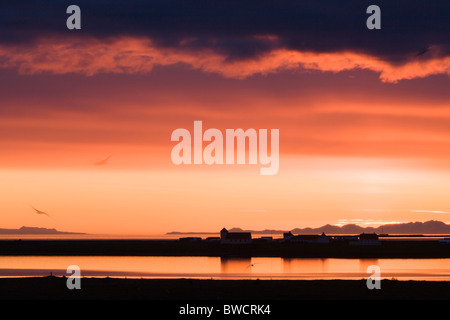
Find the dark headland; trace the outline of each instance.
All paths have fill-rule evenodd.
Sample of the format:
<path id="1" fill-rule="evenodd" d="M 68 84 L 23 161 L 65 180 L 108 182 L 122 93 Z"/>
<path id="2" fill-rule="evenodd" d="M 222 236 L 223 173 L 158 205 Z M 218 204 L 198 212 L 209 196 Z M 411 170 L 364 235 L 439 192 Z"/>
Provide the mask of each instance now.
<path id="1" fill-rule="evenodd" d="M 307 258 L 450 258 L 450 244 L 440 242 L 436 240 L 392 241 L 379 241 L 379 245 L 351 245 L 346 241 L 340 241 L 325 243 L 258 241 L 242 244 L 225 244 L 218 241 L 196 240 L 190 241 L 170 240 L 28 240 L 0 240 L 0 255 L 6 256 L 11 255 L 74 256 L 202 256 L 229 257 L 266 257 Z"/>
<path id="2" fill-rule="evenodd" d="M 49 228 L 33 227 L 22 226 L 21 228 L 16 229 L 12 229 L 0 228 L 0 234 L 22 235 L 69 235 L 71 234 L 75 235 L 80 234 L 85 234 L 83 233 L 69 232 L 59 231 L 53 228 Z"/>

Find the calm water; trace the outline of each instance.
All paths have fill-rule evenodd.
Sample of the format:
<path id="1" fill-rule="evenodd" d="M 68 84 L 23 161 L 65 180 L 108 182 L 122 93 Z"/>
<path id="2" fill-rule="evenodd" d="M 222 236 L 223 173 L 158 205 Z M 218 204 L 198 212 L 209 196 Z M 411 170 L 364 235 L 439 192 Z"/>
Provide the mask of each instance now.
<path id="1" fill-rule="evenodd" d="M 2 256 L 0 260 L 0 277 L 18 277 L 56 275 L 60 276 L 65 275 L 68 265 L 79 265 L 82 276 L 91 277 L 170 278 L 257 279 L 358 279 L 367 278 L 372 274 L 366 273 L 367 267 L 371 265 L 378 265 L 381 269 L 381 279 L 388 279 L 395 278 L 399 280 L 450 280 L 450 259 L 313 259 L 297 258 L 287 259 L 272 257 L 268 258 L 228 259 L 216 257 L 160 257 L 110 256 L 105 257 L 91 256 Z"/>
<path id="2" fill-rule="evenodd" d="M 218 236 L 218 234 L 185 235 L 176 234 L 150 235 L 120 235 L 98 234 L 19 234 L 0 234 L 0 240 L 16 240 L 20 239 L 27 240 L 63 240 L 67 239 L 72 240 L 112 240 L 131 239 L 154 240 L 175 240 L 181 237 L 190 236 L 200 237 L 204 238 L 212 236 Z"/>
<path id="3" fill-rule="evenodd" d="M 205 239 L 208 237 L 219 237 L 220 233 L 202 233 L 200 234 L 170 234 L 148 235 L 114 235 L 106 234 L 0 234 L 0 240 L 16 240 L 20 239 L 27 240 L 39 239 L 44 240 L 62 240 L 66 239 L 77 240 L 111 240 L 130 239 L 153 240 L 176 240 L 183 237 L 198 237 Z M 423 237 L 409 237 L 405 236 L 399 237 L 380 237 L 380 240 L 396 241 L 403 240 L 416 240 L 420 241 L 429 240 L 437 240 L 442 239 L 445 237 L 450 237 L 450 235 L 426 235 Z M 282 234 L 270 234 L 266 235 L 258 234 L 253 234 L 252 238 L 259 238 L 263 236 L 271 236 L 275 239 L 284 237 Z"/>
<path id="4" fill-rule="evenodd" d="M 367 278 L 372 275 L 366 272 L 368 265 L 378 265 L 381 269 L 381 279 L 388 279 L 395 278 L 399 280 L 450 280 L 450 259 L 338 259 L 298 258 L 286 259 L 274 257 L 267 258 L 259 257 L 244 259 L 225 259 L 217 257 L 157 257 L 111 256 L 105 257 L 89 256 L 0 256 L 0 277 L 18 277 L 56 275 L 67 275 L 66 270 L 69 265 L 76 265 L 80 267 L 82 276 L 93 277 L 165 278 L 262 279 L 358 279 Z M 0 239 L 154 239 L 177 239 L 184 236 L 198 236 L 203 238 L 219 235 L 214 234 L 188 235 L 148 235 L 138 236 L 116 235 L 97 235 L 0 235 Z"/>

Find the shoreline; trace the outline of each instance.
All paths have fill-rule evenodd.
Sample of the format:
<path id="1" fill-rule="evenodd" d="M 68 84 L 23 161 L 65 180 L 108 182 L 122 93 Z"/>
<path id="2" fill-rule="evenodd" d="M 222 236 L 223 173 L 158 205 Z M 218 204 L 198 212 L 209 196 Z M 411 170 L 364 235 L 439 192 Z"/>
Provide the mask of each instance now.
<path id="1" fill-rule="evenodd" d="M 174 301 L 187 300 L 191 301 L 200 300 L 210 301 L 233 300 L 247 301 L 252 300 L 281 301 L 296 300 L 415 300 L 419 299 L 432 300 L 441 299 L 446 300 L 450 299 L 450 281 L 419 281 L 381 280 L 381 290 L 368 290 L 365 279 L 359 280 L 219 280 L 181 279 L 129 279 L 107 278 L 80 278 L 81 290 L 69 290 L 66 285 L 67 277 L 45 276 L 47 277 L 13 278 L 0 278 L 0 300 L 79 300 L 143 300 Z"/>
<path id="2" fill-rule="evenodd" d="M 270 257 L 293 258 L 450 258 L 450 245 L 431 240 L 421 241 L 381 241 L 379 245 L 351 245 L 344 243 L 314 244 L 310 243 L 266 242 L 255 242 L 247 244 L 223 244 L 215 242 L 201 241 L 155 240 L 0 240 L 0 256 L 29 256 L 33 255 L 40 256 L 188 256 L 235 257 Z"/>

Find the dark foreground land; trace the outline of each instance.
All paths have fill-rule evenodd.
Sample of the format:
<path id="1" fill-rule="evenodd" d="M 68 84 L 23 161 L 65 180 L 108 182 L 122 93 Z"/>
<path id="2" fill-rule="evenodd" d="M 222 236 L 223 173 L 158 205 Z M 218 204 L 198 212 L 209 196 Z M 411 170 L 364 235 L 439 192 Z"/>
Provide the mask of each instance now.
<path id="1" fill-rule="evenodd" d="M 249 244 L 223 244 L 204 241 L 190 242 L 184 242 L 173 240 L 160 241 L 150 240 L 0 240 L 0 255 L 36 255 L 81 256 L 85 255 L 106 256 L 192 256 L 241 257 L 287 257 L 310 258 L 450 258 L 450 244 L 443 244 L 436 241 L 381 241 L 381 245 L 350 245 L 346 243 L 313 244 L 303 243 L 256 242 Z"/>
<path id="2" fill-rule="evenodd" d="M 69 290 L 66 285 L 67 278 L 50 276 L 35 278 L 8 278 L 0 279 L 0 300 L 20 300 L 24 299 L 41 300 L 145 300 L 197 301 L 201 300 L 216 301 L 243 300 L 241 301 L 320 300 L 408 300 L 415 299 L 450 300 L 450 282 L 381 280 L 381 289 L 369 290 L 366 285 L 366 280 L 205 280 L 183 279 L 126 279 L 104 278 L 81 278 L 81 289 Z"/>

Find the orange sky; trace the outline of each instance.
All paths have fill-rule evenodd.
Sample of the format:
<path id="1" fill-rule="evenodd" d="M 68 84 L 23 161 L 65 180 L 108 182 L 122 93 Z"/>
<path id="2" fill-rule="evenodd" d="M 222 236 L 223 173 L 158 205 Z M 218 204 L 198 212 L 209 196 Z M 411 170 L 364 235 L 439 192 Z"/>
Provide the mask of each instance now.
<path id="1" fill-rule="evenodd" d="M 217 231 L 224 227 L 288 229 L 354 221 L 365 224 L 435 220 L 450 222 L 450 164 L 450 127 L 449 58 L 439 58 L 422 61 L 413 60 L 401 66 L 392 65 L 375 57 L 348 52 L 330 54 L 277 50 L 257 59 L 242 62 L 229 62 L 218 54 L 205 51 L 192 54 L 153 47 L 151 42 L 136 38 L 120 38 L 106 44 L 86 38 L 75 45 L 61 39 L 39 40 L 31 47 L 0 46 L 0 56 L 4 57 L 0 77 L 0 151 L 0 209 L 3 228 L 17 228 L 23 225 L 92 233 L 159 234 L 171 231 Z M 260 176 L 259 165 L 174 166 L 169 158 L 174 143 L 170 141 L 172 130 L 185 128 L 193 132 L 193 120 L 202 120 L 205 128 L 280 129 L 280 170 L 276 176 Z M 50 214 L 51 218 L 33 213 L 30 204 Z M 109 155 L 110 159 L 104 167 L 93 164 Z"/>

